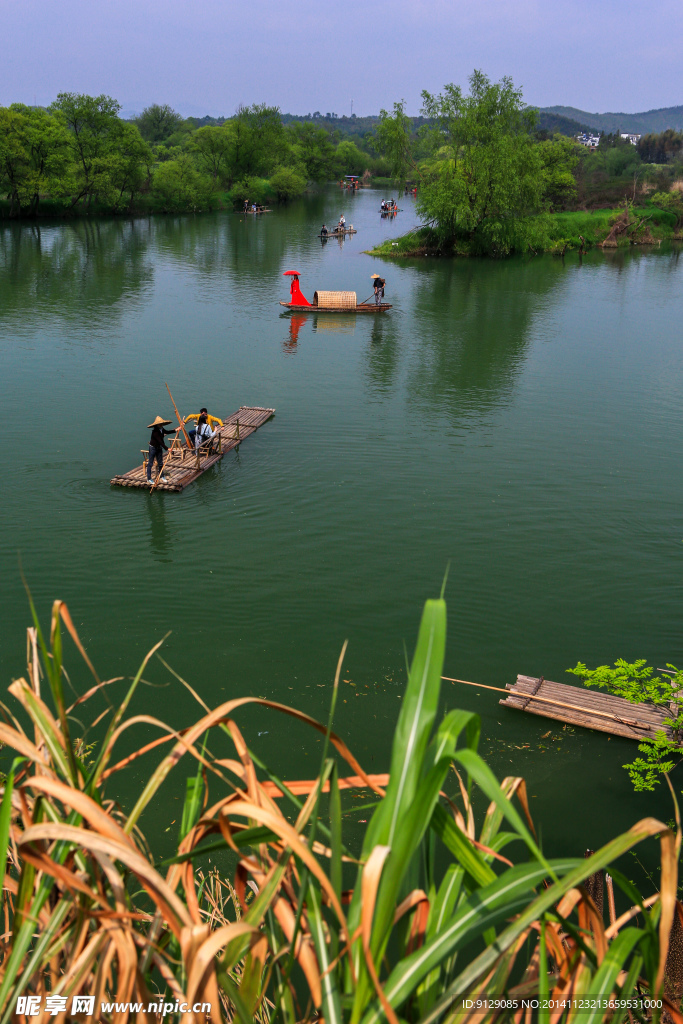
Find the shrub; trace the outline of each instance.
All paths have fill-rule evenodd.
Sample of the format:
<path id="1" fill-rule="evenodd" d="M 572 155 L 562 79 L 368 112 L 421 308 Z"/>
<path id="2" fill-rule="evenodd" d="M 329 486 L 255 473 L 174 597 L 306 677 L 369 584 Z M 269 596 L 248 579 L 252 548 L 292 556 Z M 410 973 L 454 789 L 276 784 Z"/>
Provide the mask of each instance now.
<path id="1" fill-rule="evenodd" d="M 269 182 L 265 179 L 249 176 L 235 183 L 228 194 L 236 209 L 242 207 L 245 201 L 250 203 L 262 204 L 266 202 L 268 196 L 271 192 Z"/>
<path id="2" fill-rule="evenodd" d="M 293 168 L 279 167 L 270 178 L 270 185 L 272 189 L 276 194 L 279 202 L 286 202 L 298 196 L 302 195 L 306 188 L 307 182 L 303 175 Z"/>
<path id="3" fill-rule="evenodd" d="M 160 204 L 163 212 L 197 212 L 209 208 L 217 199 L 216 189 L 210 177 L 199 172 L 188 155 L 181 155 L 176 159 L 170 160 L 158 166 L 154 173 L 152 185 L 152 194 Z"/>

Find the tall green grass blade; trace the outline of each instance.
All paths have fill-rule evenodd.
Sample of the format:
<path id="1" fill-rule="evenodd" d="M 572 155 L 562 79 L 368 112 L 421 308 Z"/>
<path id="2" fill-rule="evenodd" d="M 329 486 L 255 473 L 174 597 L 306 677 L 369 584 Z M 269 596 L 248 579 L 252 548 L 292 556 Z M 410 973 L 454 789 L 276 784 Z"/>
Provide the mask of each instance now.
<path id="1" fill-rule="evenodd" d="M 446 608 L 443 600 L 430 600 L 425 603 L 414 657 L 394 736 L 390 769 L 390 778 L 385 797 L 374 816 L 368 829 L 363 848 L 365 853 L 378 844 L 392 846 L 396 835 L 402 825 L 402 815 L 412 804 L 421 778 L 425 770 L 424 758 L 438 705 L 446 636 Z"/>
<path id="2" fill-rule="evenodd" d="M 610 944 L 605 955 L 590 984 L 590 995 L 599 1001 L 606 1000 L 611 996 L 614 990 L 618 976 L 626 967 L 629 958 L 635 947 L 645 934 L 639 929 L 631 926 L 622 930 Z M 585 1024 L 599 1024 L 604 1018 L 604 1009 L 593 1006 L 585 1019 Z"/>
<path id="3" fill-rule="evenodd" d="M 437 803 L 434 807 L 430 823 L 431 827 L 447 848 L 456 858 L 476 886 L 484 886 L 495 880 L 496 874 L 484 858 L 445 810 L 441 804 Z"/>
<path id="4" fill-rule="evenodd" d="M 584 859 L 565 875 L 555 860 L 552 865 L 553 877 L 559 877 L 558 881 L 543 891 L 537 898 L 527 905 L 512 924 L 507 927 L 485 951 L 473 959 L 449 987 L 427 1017 L 421 1024 L 432 1024 L 453 1001 L 464 994 L 476 981 L 490 970 L 498 956 L 505 952 L 531 924 L 557 903 L 570 889 L 582 884 L 588 876 L 606 867 L 638 843 L 654 833 L 654 827 L 661 824 L 646 818 L 627 832 L 617 837 L 588 858 Z"/>
<path id="5" fill-rule="evenodd" d="M 16 771 L 20 765 L 24 762 L 25 758 L 14 758 L 10 770 L 6 778 L 2 802 L 0 806 L 0 887 L 4 884 L 9 844 L 9 836 L 12 813 L 12 796 L 14 788 L 14 782 Z"/>
<path id="6" fill-rule="evenodd" d="M 469 775 L 491 801 L 495 802 L 502 811 L 505 817 L 516 831 L 519 837 L 524 841 L 532 855 L 538 859 L 546 868 L 552 879 L 554 877 L 547 862 L 521 817 L 512 803 L 505 795 L 493 772 L 477 753 L 469 749 L 456 751 L 453 758 L 464 767 Z"/>
<path id="7" fill-rule="evenodd" d="M 339 967 L 331 967 L 330 950 L 328 946 L 318 890 L 316 884 L 310 884 L 308 890 L 307 904 L 308 908 L 308 919 L 318 959 L 321 977 L 322 996 L 323 1004 L 323 1016 L 326 1024 L 343 1024 L 343 1019 L 338 982 Z"/>
<path id="8" fill-rule="evenodd" d="M 203 765 L 199 761 L 196 776 L 186 778 L 186 793 L 182 811 L 179 841 L 183 839 L 195 825 L 199 819 L 203 800 L 204 790 Z M 207 733 L 204 738 L 202 746 L 202 757 L 206 754 Z"/>
<path id="9" fill-rule="evenodd" d="M 443 930 L 395 967 L 386 983 L 384 992 L 393 1008 L 399 1007 L 417 987 L 430 971 L 437 968 L 448 956 L 481 937 L 485 931 L 529 907 L 536 887 L 548 876 L 544 866 L 531 862 L 510 868 L 489 885 L 474 892 L 461 902 L 456 911 Z M 554 872 L 562 874 L 583 865 L 585 861 L 574 859 L 553 862 Z M 373 1024 L 385 1018 L 381 1007 L 377 1006 L 363 1018 L 363 1024 Z M 447 1010 L 453 1000 L 439 1001 L 440 1012 Z M 435 1019 L 436 1006 L 427 1019 Z"/>

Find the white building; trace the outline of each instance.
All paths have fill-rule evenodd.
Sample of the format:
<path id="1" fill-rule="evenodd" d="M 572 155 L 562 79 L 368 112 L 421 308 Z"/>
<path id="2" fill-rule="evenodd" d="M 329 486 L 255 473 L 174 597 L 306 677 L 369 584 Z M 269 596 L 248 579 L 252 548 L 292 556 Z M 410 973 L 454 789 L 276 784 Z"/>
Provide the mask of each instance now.
<path id="1" fill-rule="evenodd" d="M 628 140 L 632 145 L 637 145 L 642 135 L 638 134 L 620 133 L 620 137 L 624 140 Z"/>

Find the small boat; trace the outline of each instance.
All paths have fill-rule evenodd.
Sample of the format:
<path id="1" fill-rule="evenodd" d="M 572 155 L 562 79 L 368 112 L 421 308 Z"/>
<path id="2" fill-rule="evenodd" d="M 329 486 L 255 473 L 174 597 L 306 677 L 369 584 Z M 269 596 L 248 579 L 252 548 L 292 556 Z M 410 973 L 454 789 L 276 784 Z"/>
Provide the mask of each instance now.
<path id="1" fill-rule="evenodd" d="M 244 211 L 237 211 L 239 212 L 246 213 L 252 215 L 256 215 L 264 213 L 273 212 L 270 208 L 262 208 L 264 209 L 251 210 L 251 209 Z"/>
<path id="2" fill-rule="evenodd" d="M 325 234 L 319 232 L 319 237 L 323 238 L 336 237 L 353 234 L 357 233 L 357 229 L 354 229 L 352 225 L 348 228 L 342 229 L 338 229 L 331 231 L 329 231 Z"/>
<path id="3" fill-rule="evenodd" d="M 303 305 L 292 302 L 281 301 L 280 305 L 286 308 L 298 312 L 351 313 L 374 313 L 383 312 L 392 308 L 391 304 L 385 303 L 364 302 L 358 303 L 356 292 L 315 291 L 312 304 Z"/>

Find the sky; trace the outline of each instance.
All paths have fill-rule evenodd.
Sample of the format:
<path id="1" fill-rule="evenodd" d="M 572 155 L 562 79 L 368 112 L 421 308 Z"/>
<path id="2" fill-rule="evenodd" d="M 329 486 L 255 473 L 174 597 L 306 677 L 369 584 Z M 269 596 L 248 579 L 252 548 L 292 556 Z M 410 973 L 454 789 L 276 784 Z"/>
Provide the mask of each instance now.
<path id="1" fill-rule="evenodd" d="M 372 114 L 404 98 L 409 114 L 419 114 L 421 90 L 437 92 L 449 81 L 465 86 L 472 69 L 479 68 L 495 81 L 508 74 L 529 103 L 537 106 L 568 105 L 592 112 L 632 112 L 683 104 L 682 64 L 683 6 L 680 0 L 449 0 L 371 0 L 370 4 L 333 0 L 103 0 L 0 0 L 3 45 L 0 50 L 0 106 L 15 102 L 47 104 L 61 91 L 112 95 L 130 115 L 153 103 L 168 103 L 185 116 L 230 116 L 240 104 L 269 103 L 288 113 L 330 112 Z"/>

